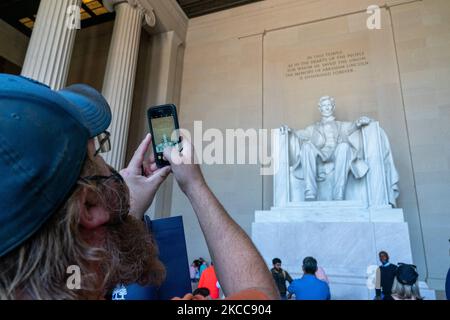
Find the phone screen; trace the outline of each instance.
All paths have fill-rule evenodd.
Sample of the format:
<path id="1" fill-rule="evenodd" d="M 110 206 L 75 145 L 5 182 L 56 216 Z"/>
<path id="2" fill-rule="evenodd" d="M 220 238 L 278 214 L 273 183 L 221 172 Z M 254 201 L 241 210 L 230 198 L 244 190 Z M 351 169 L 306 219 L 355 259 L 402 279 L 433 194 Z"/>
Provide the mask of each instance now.
<path id="1" fill-rule="evenodd" d="M 147 112 L 150 128 L 150 132 L 152 135 L 153 148 L 156 163 L 159 168 L 170 165 L 170 163 L 164 159 L 163 154 L 164 150 L 168 147 L 177 147 L 181 140 L 178 131 L 179 127 L 176 106 L 172 104 L 165 105 L 150 107 Z"/>
<path id="2" fill-rule="evenodd" d="M 152 125 L 155 144 L 155 148 L 157 153 L 162 153 L 166 147 L 173 147 L 177 145 L 179 141 L 177 137 L 174 118 L 173 116 L 161 115 L 157 115 L 151 118 L 151 123 Z"/>

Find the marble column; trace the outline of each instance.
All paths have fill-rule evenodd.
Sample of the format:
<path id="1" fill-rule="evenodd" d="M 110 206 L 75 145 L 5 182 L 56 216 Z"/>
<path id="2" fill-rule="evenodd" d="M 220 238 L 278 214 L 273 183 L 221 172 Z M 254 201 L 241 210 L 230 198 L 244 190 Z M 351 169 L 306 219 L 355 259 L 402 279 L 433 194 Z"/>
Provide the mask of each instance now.
<path id="1" fill-rule="evenodd" d="M 53 89 L 61 89 L 65 84 L 67 79 L 76 32 L 76 24 L 72 24 L 73 19 L 78 12 L 76 10 L 70 10 L 71 6 L 80 7 L 82 0 L 42 0 L 40 4 L 32 34 L 22 70 L 22 75 L 33 79 L 48 85 Z"/>
<path id="2" fill-rule="evenodd" d="M 124 168 L 129 125 L 132 103 L 138 56 L 142 26 L 144 21 L 152 27 L 155 23 L 155 17 L 152 9 L 143 5 L 147 3 L 134 0 L 125 1 L 117 0 L 106 0 L 104 2 L 106 7 L 111 10 L 113 8 L 116 12 L 116 18 L 109 53 L 102 93 L 110 104 L 113 116 L 112 123 L 110 127 L 112 148 L 110 152 L 105 155 L 105 160 L 115 168 L 119 169 Z"/>

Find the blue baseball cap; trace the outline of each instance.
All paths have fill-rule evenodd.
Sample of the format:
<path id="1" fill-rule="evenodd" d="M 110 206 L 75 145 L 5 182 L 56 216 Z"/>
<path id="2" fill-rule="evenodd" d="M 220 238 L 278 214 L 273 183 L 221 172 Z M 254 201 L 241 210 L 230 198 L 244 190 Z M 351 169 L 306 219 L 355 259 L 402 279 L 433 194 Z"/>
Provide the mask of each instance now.
<path id="1" fill-rule="evenodd" d="M 87 153 L 88 141 L 105 131 L 111 123 L 111 113 L 110 108 L 104 97 L 96 90 L 86 85 L 79 84 L 71 86 L 60 91 L 53 91 L 47 86 L 27 78 L 12 75 L 0 74 L 0 257 L 4 256 L 23 243 L 39 230 L 42 226 L 64 203 L 73 190 L 79 178 Z"/>

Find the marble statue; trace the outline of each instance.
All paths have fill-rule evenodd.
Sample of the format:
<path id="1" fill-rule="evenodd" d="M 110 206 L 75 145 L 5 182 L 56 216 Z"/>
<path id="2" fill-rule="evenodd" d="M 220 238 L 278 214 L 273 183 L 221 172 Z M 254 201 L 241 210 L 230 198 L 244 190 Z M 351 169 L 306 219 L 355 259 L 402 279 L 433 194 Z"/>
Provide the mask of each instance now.
<path id="1" fill-rule="evenodd" d="M 331 199 L 337 201 L 344 201 L 350 173 L 356 179 L 363 179 L 371 168 L 365 158 L 364 151 L 364 143 L 370 143 L 370 136 L 368 141 L 363 141 L 363 129 L 374 121 L 367 117 L 362 117 L 353 122 L 337 121 L 334 116 L 336 106 L 334 97 L 325 96 L 320 99 L 319 107 L 322 117 L 321 121 L 314 124 L 303 130 L 295 131 L 284 125 L 281 129 L 281 134 L 288 134 L 289 172 L 297 179 L 304 180 L 304 200 L 309 201 L 316 201 L 318 194 L 318 182 L 329 179 L 331 186 Z M 380 127 L 376 138 L 382 141 L 380 148 L 383 155 L 384 177 L 388 186 L 388 197 L 390 204 L 395 206 L 395 200 L 398 196 L 398 175 L 394 165 L 389 143 L 386 135 Z"/>
<path id="2" fill-rule="evenodd" d="M 328 96 L 320 99 L 319 106 L 322 118 L 319 122 L 298 131 L 285 126 L 273 131 L 271 150 L 273 157 L 273 206 L 268 210 L 256 210 L 252 230 L 252 240 L 268 264 L 274 256 L 284 256 L 283 264 L 294 270 L 305 256 L 314 255 L 330 276 L 330 282 L 333 287 L 333 299 L 342 300 L 373 299 L 374 293 L 369 280 L 376 269 L 377 255 L 381 250 L 390 250 L 400 261 L 413 262 L 408 223 L 404 221 L 404 209 L 396 207 L 396 200 L 399 194 L 399 176 L 396 170 L 388 138 L 378 121 L 363 117 L 353 122 L 338 121 L 333 117 L 336 106 L 334 99 Z M 420 291 L 430 299 L 435 299 L 435 294 L 422 281 Z"/>

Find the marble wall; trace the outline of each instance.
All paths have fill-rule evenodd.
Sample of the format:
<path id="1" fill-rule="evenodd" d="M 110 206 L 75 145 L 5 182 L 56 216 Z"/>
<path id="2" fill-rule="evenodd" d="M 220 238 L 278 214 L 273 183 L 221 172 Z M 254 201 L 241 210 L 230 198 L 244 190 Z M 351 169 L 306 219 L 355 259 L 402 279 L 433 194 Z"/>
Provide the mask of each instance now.
<path id="1" fill-rule="evenodd" d="M 180 126 L 192 131 L 194 121 L 202 120 L 204 129 L 216 128 L 224 132 L 229 128 L 261 128 L 263 116 L 261 112 L 262 94 L 262 79 L 261 60 L 262 56 L 261 37 L 251 37 L 242 40 L 235 38 L 205 44 L 197 47 L 193 46 L 187 41 L 185 54 L 180 111 Z M 213 166 L 203 166 L 204 173 L 212 189 L 236 221 L 248 231 L 254 218 L 253 213 L 256 208 L 262 208 L 262 178 L 259 174 L 259 165 L 215 165 Z M 189 203 L 175 184 L 171 211 L 171 215 L 183 215 L 190 258 L 202 256 L 208 257 L 208 251 L 199 225 Z"/>
<path id="2" fill-rule="evenodd" d="M 347 121 L 365 114 L 378 119 L 390 138 L 396 163 L 401 177 L 401 195 L 398 203 L 404 210 L 410 233 L 414 262 L 418 265 L 422 278 L 427 279 L 434 288 L 441 288 L 449 264 L 448 243 L 450 224 L 448 196 L 450 189 L 449 122 L 450 40 L 449 36 L 450 2 L 443 0 L 404 1 L 348 0 L 327 1 L 323 0 L 268 0 L 190 20 L 186 45 L 181 100 L 181 125 L 190 130 L 195 120 L 202 120 L 204 129 L 217 128 L 221 130 L 237 128 L 275 128 L 284 123 L 299 129 L 320 118 L 316 108 L 317 98 L 324 94 L 335 95 L 338 105 L 337 116 Z M 268 210 L 272 204 L 272 178 L 259 176 L 259 166 L 204 165 L 203 170 L 214 191 L 233 217 L 250 233 L 255 210 Z M 321 71 L 313 72 L 316 76 L 302 79 L 292 74 L 292 68 L 299 64 L 307 65 L 316 56 L 337 53 L 363 56 L 362 63 L 352 71 L 333 75 L 320 75 Z M 172 215 L 183 214 L 190 258 L 207 255 L 207 248 L 194 214 L 181 192 L 175 187 L 172 205 Z M 374 4 L 381 6 L 381 30 L 370 30 L 366 27 L 367 7 Z"/>
<path id="3" fill-rule="evenodd" d="M 428 281 L 432 287 L 442 288 L 443 280 L 450 264 L 449 251 L 450 225 L 450 125 L 450 2 L 445 0 L 430 0 L 391 8 L 404 100 L 405 114 L 408 127 L 411 158 L 414 169 L 414 177 L 420 213 L 428 275 Z"/>
<path id="4" fill-rule="evenodd" d="M 92 86 L 101 92 L 103 83 L 109 49 L 114 24 L 114 20 L 100 25 L 82 29 L 77 31 L 67 82 L 67 85 L 78 83 L 84 83 Z"/>

